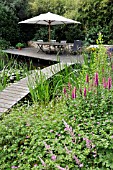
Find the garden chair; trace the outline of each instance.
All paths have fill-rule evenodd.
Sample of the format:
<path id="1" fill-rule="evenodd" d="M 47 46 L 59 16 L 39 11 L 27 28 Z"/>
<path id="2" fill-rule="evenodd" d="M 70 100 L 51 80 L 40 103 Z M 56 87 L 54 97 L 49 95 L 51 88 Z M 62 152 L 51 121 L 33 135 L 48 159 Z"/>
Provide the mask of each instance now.
<path id="1" fill-rule="evenodd" d="M 80 40 L 74 40 L 74 45 L 71 47 L 72 53 L 76 53 L 81 49 L 82 45 L 82 41 Z"/>

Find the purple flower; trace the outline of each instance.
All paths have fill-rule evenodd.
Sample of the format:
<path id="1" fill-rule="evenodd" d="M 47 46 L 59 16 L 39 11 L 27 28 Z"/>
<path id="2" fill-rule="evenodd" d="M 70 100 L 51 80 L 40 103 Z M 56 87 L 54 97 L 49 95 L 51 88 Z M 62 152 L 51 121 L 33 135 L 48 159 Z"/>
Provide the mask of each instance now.
<path id="1" fill-rule="evenodd" d="M 87 73 L 86 76 L 86 83 L 89 83 L 89 77 Z"/>
<path id="2" fill-rule="evenodd" d="M 56 159 L 56 155 L 52 155 L 51 158 L 51 160 L 55 161 Z"/>
<path id="3" fill-rule="evenodd" d="M 63 91 L 63 93 L 66 94 L 67 92 L 66 88 L 64 86 Z"/>
<path id="4" fill-rule="evenodd" d="M 63 120 L 65 127 L 65 131 L 68 131 L 71 136 L 74 137 L 75 136 L 73 131 L 72 127 L 71 127 Z M 74 138 L 74 140 L 75 140 L 75 139 Z"/>
<path id="5" fill-rule="evenodd" d="M 83 164 L 80 164 L 79 166 L 80 168 L 83 167 Z"/>
<path id="6" fill-rule="evenodd" d="M 110 89 L 112 85 L 112 80 L 109 76 L 108 81 L 108 88 L 110 91 Z"/>
<path id="7" fill-rule="evenodd" d="M 75 160 L 77 165 L 80 165 L 80 161 L 74 154 L 74 157 L 73 157 Z"/>
<path id="8" fill-rule="evenodd" d="M 46 149 L 50 149 L 50 145 L 47 145 L 46 142 L 44 142 L 45 146 Z"/>
<path id="9" fill-rule="evenodd" d="M 65 144 L 65 149 L 67 154 L 69 154 L 73 151 L 70 150 L 69 151 L 66 145 Z"/>
<path id="10" fill-rule="evenodd" d="M 86 138 L 86 146 L 89 150 L 91 147 L 91 141 L 90 140 Z"/>
<path id="11" fill-rule="evenodd" d="M 84 89 L 84 97 L 86 97 L 86 86 Z"/>
<path id="12" fill-rule="evenodd" d="M 95 85 L 98 86 L 98 73 L 96 71 L 95 76 Z"/>
<path id="13" fill-rule="evenodd" d="M 75 86 L 72 92 L 72 99 L 75 99 L 76 97 L 76 88 Z"/>
<path id="14" fill-rule="evenodd" d="M 111 137 L 113 140 L 113 135 Z"/>

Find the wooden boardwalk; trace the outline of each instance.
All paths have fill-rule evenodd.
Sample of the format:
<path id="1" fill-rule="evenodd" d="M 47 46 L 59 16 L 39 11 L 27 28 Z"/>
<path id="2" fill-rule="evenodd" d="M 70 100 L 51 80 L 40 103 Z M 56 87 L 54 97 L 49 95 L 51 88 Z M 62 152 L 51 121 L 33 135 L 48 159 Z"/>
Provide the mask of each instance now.
<path id="1" fill-rule="evenodd" d="M 35 84 L 36 76 L 44 75 L 45 78 L 48 79 L 65 68 L 65 64 L 62 63 L 58 64 L 60 63 L 53 65 L 45 68 L 41 70 L 34 71 L 32 74 L 27 77 L 22 79 L 19 81 L 15 83 L 14 83 L 5 89 L 1 92 L 0 93 L 0 115 L 1 115 L 5 112 L 6 112 L 19 101 L 23 98 L 29 93 L 29 89 L 28 87 L 29 81 L 34 83 L 33 85 L 35 89 Z M 72 64 L 72 63 L 68 63 L 67 66 L 73 65 Z"/>

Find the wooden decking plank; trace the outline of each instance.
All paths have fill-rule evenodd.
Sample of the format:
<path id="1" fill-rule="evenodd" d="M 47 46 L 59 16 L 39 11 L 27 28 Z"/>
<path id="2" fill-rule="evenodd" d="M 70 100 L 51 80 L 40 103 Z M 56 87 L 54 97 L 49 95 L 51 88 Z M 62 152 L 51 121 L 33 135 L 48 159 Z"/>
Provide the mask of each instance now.
<path id="1" fill-rule="evenodd" d="M 10 91 L 4 91 L 1 95 L 0 93 L 0 98 L 3 98 L 8 96 L 9 97 L 13 99 L 18 98 L 22 98 L 22 97 L 27 95 L 29 93 L 20 93 L 22 94 L 18 93 L 19 94 L 11 93 L 12 92 L 8 93 Z M 6 94 L 6 92 L 7 92 L 7 93 Z"/>
<path id="2" fill-rule="evenodd" d="M 12 104 L 2 103 L 0 103 L 0 108 L 7 108 L 7 109 L 11 108 Z"/>
<path id="3" fill-rule="evenodd" d="M 15 104 L 15 100 L 11 100 L 0 98 L 0 103 L 4 103 L 9 104 L 7 103 L 11 104 Z"/>
<path id="4" fill-rule="evenodd" d="M 1 108 L 0 106 L 0 115 L 1 115 L 9 109 L 6 108 Z"/>
<path id="5" fill-rule="evenodd" d="M 5 91 L 11 91 L 13 93 L 18 93 L 21 92 L 19 93 L 24 92 L 29 92 L 29 89 L 25 89 L 19 88 L 15 86 L 16 87 L 9 87 L 4 90 Z"/>

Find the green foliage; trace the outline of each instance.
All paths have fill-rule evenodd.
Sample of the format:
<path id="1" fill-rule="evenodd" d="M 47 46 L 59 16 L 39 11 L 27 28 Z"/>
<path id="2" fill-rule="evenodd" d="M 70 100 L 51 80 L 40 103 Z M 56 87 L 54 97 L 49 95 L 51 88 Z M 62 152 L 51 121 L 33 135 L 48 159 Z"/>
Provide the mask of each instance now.
<path id="1" fill-rule="evenodd" d="M 24 47 L 24 44 L 19 42 L 19 43 L 16 44 L 17 49 L 18 48 L 20 48 Z"/>
<path id="2" fill-rule="evenodd" d="M 5 40 L 5 39 L 0 38 L 0 49 L 3 50 L 1 49 L 5 49 L 9 48 L 10 44 L 10 42 Z"/>
<path id="3" fill-rule="evenodd" d="M 7 57 L 2 58 L 4 57 L 2 57 L 0 61 L 0 71 L 1 69 L 0 74 L 0 91 L 1 91 L 6 87 L 12 83 L 16 82 L 30 74 L 29 70 L 32 69 L 32 64 L 30 68 L 27 67 L 27 65 L 21 62 L 18 62 L 12 58 L 12 60 L 10 57 L 10 59 Z"/>

